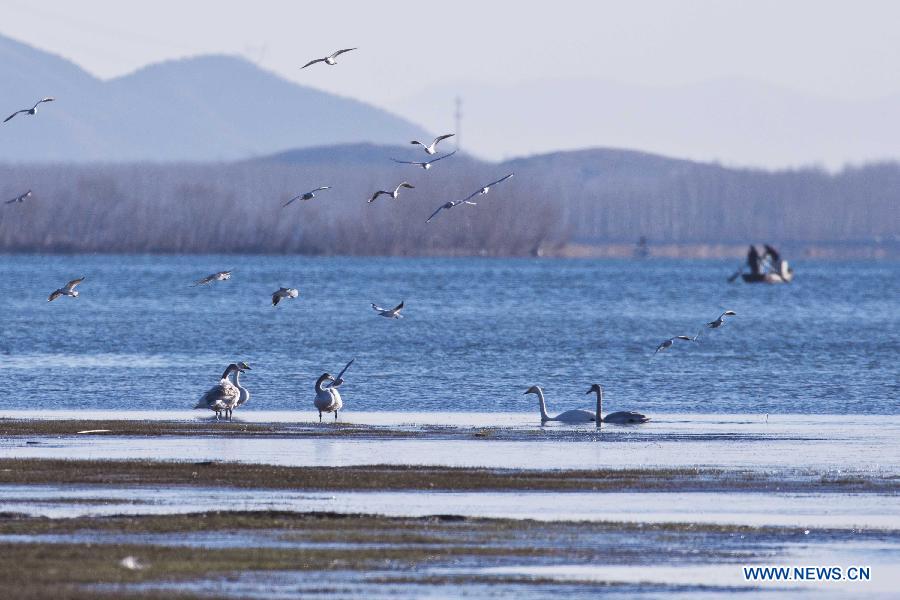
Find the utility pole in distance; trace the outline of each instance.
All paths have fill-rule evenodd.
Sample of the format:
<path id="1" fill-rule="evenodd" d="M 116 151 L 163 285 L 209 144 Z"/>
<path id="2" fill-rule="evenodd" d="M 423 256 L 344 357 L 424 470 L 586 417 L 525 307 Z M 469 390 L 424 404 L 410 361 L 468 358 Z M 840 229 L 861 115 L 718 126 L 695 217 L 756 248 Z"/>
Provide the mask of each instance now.
<path id="1" fill-rule="evenodd" d="M 457 151 L 459 151 L 461 147 L 461 131 L 462 109 L 462 99 L 458 95 L 455 100 L 455 146 Z"/>

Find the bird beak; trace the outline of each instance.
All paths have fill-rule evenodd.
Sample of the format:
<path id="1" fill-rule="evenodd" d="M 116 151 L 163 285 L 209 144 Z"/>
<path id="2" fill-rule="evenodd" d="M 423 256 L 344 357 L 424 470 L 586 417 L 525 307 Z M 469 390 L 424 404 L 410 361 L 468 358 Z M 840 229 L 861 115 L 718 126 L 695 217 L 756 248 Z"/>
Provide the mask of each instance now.
<path id="1" fill-rule="evenodd" d="M 593 392 L 593 388 L 589 389 L 586 393 L 586 395 L 591 393 Z"/>

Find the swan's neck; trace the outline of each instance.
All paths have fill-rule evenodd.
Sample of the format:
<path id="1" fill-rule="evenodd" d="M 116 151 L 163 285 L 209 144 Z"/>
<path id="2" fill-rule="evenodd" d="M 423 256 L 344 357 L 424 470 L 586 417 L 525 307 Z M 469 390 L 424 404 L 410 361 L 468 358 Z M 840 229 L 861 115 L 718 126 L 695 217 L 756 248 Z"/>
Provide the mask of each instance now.
<path id="1" fill-rule="evenodd" d="M 317 393 L 321 393 L 324 391 L 323 386 L 324 381 L 328 378 L 324 374 L 317 379 L 315 386 L 315 389 Z"/>
<path id="2" fill-rule="evenodd" d="M 538 388 L 537 392 L 542 423 L 551 419 L 547 413 L 546 409 L 545 398 L 542 390 Z"/>
<path id="3" fill-rule="evenodd" d="M 596 408 L 596 427 L 599 429 L 601 426 L 602 418 L 601 414 L 602 408 L 602 402 L 603 394 L 602 390 L 597 389 L 596 392 L 597 397 Z"/>
<path id="4" fill-rule="evenodd" d="M 240 370 L 234 370 L 233 373 L 233 377 L 234 385 L 240 390 L 245 389 L 241 387 L 239 380 L 240 374 Z"/>
<path id="5" fill-rule="evenodd" d="M 221 377 L 222 380 L 226 380 L 229 376 L 232 371 L 232 367 L 230 366 L 226 368 Z"/>

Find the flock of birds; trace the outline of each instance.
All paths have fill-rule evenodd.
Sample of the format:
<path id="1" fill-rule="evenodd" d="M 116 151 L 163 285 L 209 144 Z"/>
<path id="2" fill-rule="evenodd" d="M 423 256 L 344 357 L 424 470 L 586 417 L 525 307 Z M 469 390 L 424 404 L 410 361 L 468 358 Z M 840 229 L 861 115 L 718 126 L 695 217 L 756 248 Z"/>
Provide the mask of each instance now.
<path id="1" fill-rule="evenodd" d="M 223 416 L 230 421 L 234 410 L 246 404 L 251 394 L 240 382 L 240 374 L 252 369 L 246 362 L 230 363 L 216 384 L 204 393 L 194 408 L 213 410 L 217 421 Z M 648 417 L 637 412 L 621 411 L 601 416 L 603 388 L 594 383 L 586 394 L 596 393 L 596 412 L 579 409 L 567 411 L 553 417 L 547 413 L 545 397 L 541 386 L 531 386 L 524 394 L 537 394 L 542 425 L 550 420 L 565 423 L 578 423 L 595 422 L 598 429 L 602 423 L 627 424 L 639 424 L 649 421 Z M 338 389 L 344 382 L 344 375 L 353 363 L 353 359 L 334 377 L 326 372 L 316 379 L 314 405 L 322 422 L 323 413 L 333 413 L 336 419 L 344 404 Z M 489 193 L 492 188 L 514 176 L 512 172 L 475 191 L 465 198 L 444 203 L 429 216 L 425 223 L 430 223 L 440 212 L 462 205 L 478 205 L 472 199 Z M 82 276 L 53 291 L 47 299 L 51 302 L 63 296 L 78 298 L 80 293 L 76 288 L 86 279 Z M 435 137 L 429 144 L 413 139 L 410 144 L 420 146 L 428 156 L 436 156 L 439 143 L 456 135 L 449 133 Z M 383 195 L 397 200 L 401 189 L 416 189 L 410 183 L 403 181 L 391 190 L 376 190 L 367 202 L 371 203 Z M 403 301 L 393 308 L 384 308 L 372 302 L 371 306 L 377 315 L 390 319 L 400 319 L 404 305 Z M 283 300 L 296 299 L 299 295 L 297 288 L 281 287 L 271 295 L 272 306 L 276 306 Z M 456 150 L 426 161 L 407 161 L 391 158 L 396 163 L 416 166 L 428 171 L 433 164 L 456 154 Z M 325 57 L 308 61 L 301 70 L 320 62 L 331 66 L 337 65 L 337 57 L 358 48 L 348 48 L 339 50 Z M 229 280 L 234 270 L 227 270 L 211 274 L 193 283 L 198 286 Z M 321 186 L 291 198 L 282 205 L 283 209 L 296 201 L 308 201 L 314 199 L 317 193 L 331 189 L 331 186 Z M 13 112 L 2 123 L 8 122 L 20 114 L 34 116 L 41 104 L 54 101 L 54 97 L 46 97 L 37 101 L 33 106 Z M 672 347 L 676 340 L 698 342 L 699 333 L 692 337 L 681 335 L 667 339 L 658 346 L 654 355 Z M 725 317 L 737 315 L 729 309 L 704 326 L 717 330 L 725 324 Z M 30 190 L 5 202 L 7 204 L 22 204 L 34 194 Z"/>

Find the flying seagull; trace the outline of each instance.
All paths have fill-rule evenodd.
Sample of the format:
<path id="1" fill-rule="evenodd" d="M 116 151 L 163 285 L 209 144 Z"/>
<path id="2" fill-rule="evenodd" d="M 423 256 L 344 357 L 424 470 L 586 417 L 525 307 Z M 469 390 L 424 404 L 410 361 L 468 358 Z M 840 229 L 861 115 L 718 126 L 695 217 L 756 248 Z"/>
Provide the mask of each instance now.
<path id="1" fill-rule="evenodd" d="M 484 195 L 489 193 L 491 187 L 496 185 L 512 177 L 513 177 L 514 173 L 511 173 L 495 181 L 488 184 L 477 191 L 469 195 L 464 201 L 469 201 L 474 197 L 480 195 Z"/>
<path id="2" fill-rule="evenodd" d="M 337 64 L 336 57 L 344 53 L 352 51 L 358 48 L 350 48 L 348 49 L 341 49 L 326 57 L 313 60 L 304 65 L 301 69 L 304 69 L 316 63 L 323 62 L 329 65 L 333 66 Z"/>
<path id="3" fill-rule="evenodd" d="M 692 337 L 681 335 L 679 335 L 664 341 L 657 348 L 654 354 L 664 351 L 668 349 L 673 345 L 675 340 L 678 339 L 688 341 L 696 341 L 696 336 L 692 338 Z"/>
<path id="4" fill-rule="evenodd" d="M 406 164 L 419 166 L 425 170 L 429 169 L 433 163 L 453 155 L 458 151 L 455 150 L 449 153 L 425 162 L 411 161 L 403 161 L 396 159 L 392 158 L 391 160 L 397 163 L 402 164 Z"/>
<path id="5" fill-rule="evenodd" d="M 231 270 L 214 273 L 197 281 L 193 284 L 194 286 L 205 285 L 217 281 L 224 281 L 230 279 L 231 277 L 232 270 Z"/>
<path id="6" fill-rule="evenodd" d="M 61 296 L 67 296 L 75 298 L 79 297 L 79 292 L 74 288 L 84 281 L 85 277 L 81 277 L 70 281 L 63 287 L 52 292 L 48 298 L 48 302 L 51 302 Z"/>
<path id="7" fill-rule="evenodd" d="M 736 312 L 730 310 L 726 310 L 715 320 L 705 324 L 707 328 L 715 329 L 719 328 L 724 325 L 726 316 L 736 316 Z"/>
<path id="8" fill-rule="evenodd" d="M 381 195 L 386 195 L 390 196 L 394 199 L 397 199 L 399 195 L 399 189 L 404 188 L 414 189 L 414 186 L 404 181 L 397 186 L 392 192 L 381 190 L 377 191 L 367 202 L 372 203 L 375 199 Z"/>
<path id="9" fill-rule="evenodd" d="M 28 190 L 27 192 L 9 200 L 5 202 L 7 204 L 22 203 L 28 198 L 32 196 L 32 190 Z"/>
<path id="10" fill-rule="evenodd" d="M 281 287 L 280 289 L 272 294 L 272 305 L 277 306 L 279 302 L 283 299 L 293 299 L 298 297 L 299 293 L 297 289 L 291 288 L 287 288 Z"/>
<path id="11" fill-rule="evenodd" d="M 404 307 L 404 301 L 401 301 L 401 303 L 395 307 L 391 309 L 386 309 L 377 305 L 373 303 L 371 305 L 372 307 L 380 316 L 388 318 L 399 319 L 403 316 L 399 313 Z"/>
<path id="12" fill-rule="evenodd" d="M 14 118 L 17 114 L 24 113 L 30 115 L 35 115 L 37 111 L 37 107 L 41 104 L 47 102 L 51 102 L 55 99 L 51 97 L 46 97 L 36 102 L 31 108 L 27 109 L 22 109 L 17 111 L 13 113 L 3 121 L 5 123 L 9 121 Z"/>
<path id="13" fill-rule="evenodd" d="M 283 208 L 288 206 L 290 204 L 299 199 L 305 201 L 310 200 L 314 198 L 316 193 L 317 192 L 325 190 L 330 189 L 330 186 L 323 186 L 307 192 L 296 196 L 287 201 L 283 206 Z"/>
<path id="14" fill-rule="evenodd" d="M 449 201 L 442 205 L 436 210 L 430 216 L 426 221 L 428 223 L 442 210 L 448 210 L 456 206 L 461 204 L 476 205 L 476 203 L 468 200 L 460 200 L 456 201 Z"/>
<path id="15" fill-rule="evenodd" d="M 434 155 L 436 152 L 436 146 L 439 142 L 443 140 L 454 136 L 456 134 L 445 134 L 435 138 L 429 146 L 419 141 L 414 140 L 410 142 L 413 145 L 418 145 L 422 146 L 425 152 L 430 155 Z"/>

